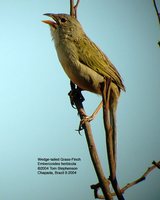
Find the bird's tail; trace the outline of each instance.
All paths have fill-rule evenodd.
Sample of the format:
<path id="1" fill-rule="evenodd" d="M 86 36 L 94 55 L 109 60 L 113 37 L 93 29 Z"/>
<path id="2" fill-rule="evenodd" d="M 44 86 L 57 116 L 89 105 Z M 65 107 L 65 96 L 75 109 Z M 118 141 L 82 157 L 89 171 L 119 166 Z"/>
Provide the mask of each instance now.
<path id="1" fill-rule="evenodd" d="M 112 183 L 112 185 L 118 198 L 119 199 L 124 200 L 124 198 L 122 194 L 121 190 L 117 181 L 116 174 L 116 168 L 117 146 L 117 139 L 116 122 L 116 114 L 117 106 L 119 95 L 120 94 L 118 90 L 117 89 L 117 93 L 115 89 L 114 91 L 111 90 L 110 96 L 109 107 L 110 113 L 109 111 L 110 118 L 110 122 L 111 130 L 112 130 L 110 134 L 111 134 L 111 138 L 112 142 L 110 148 L 111 146 L 111 152 L 112 156 L 110 156 L 114 159 L 109 159 L 110 171 L 110 179 Z"/>
<path id="2" fill-rule="evenodd" d="M 116 120 L 116 112 L 115 108 L 111 106 L 110 109 L 110 123 L 112 130 L 112 141 L 113 155 L 115 163 L 116 166 L 117 154 L 117 135 Z"/>
<path id="3" fill-rule="evenodd" d="M 113 92 L 112 89 L 110 95 L 109 108 L 110 124 L 112 131 L 112 148 L 113 156 L 115 164 L 115 169 L 116 171 L 116 167 L 117 153 L 117 135 L 116 120 L 116 113 L 118 101 L 119 93 L 118 95 Z"/>

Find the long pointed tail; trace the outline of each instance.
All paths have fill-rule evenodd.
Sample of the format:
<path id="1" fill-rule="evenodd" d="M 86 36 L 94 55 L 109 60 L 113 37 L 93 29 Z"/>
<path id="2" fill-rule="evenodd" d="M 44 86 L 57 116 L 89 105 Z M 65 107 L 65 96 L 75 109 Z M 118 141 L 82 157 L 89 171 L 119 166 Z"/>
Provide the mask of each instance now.
<path id="1" fill-rule="evenodd" d="M 116 167 L 117 153 L 117 133 L 116 120 L 116 116 L 117 102 L 117 98 L 116 100 L 114 99 L 112 103 L 110 105 L 110 123 L 112 130 L 112 141 L 113 153 L 115 164 Z"/>
<path id="2" fill-rule="evenodd" d="M 114 92 L 112 91 L 111 90 L 109 105 L 110 103 L 109 107 L 110 113 L 109 112 L 110 119 L 110 123 L 112 130 L 112 141 L 113 153 L 115 164 L 116 167 L 117 151 L 117 134 L 116 119 L 116 113 L 118 101 L 119 94 L 116 93 L 116 95 L 114 90 Z"/>
<path id="3" fill-rule="evenodd" d="M 109 166 L 110 172 L 110 180 L 114 189 L 115 192 L 119 200 L 124 200 L 121 190 L 117 181 L 116 174 L 116 143 L 117 138 L 116 131 L 116 112 L 118 100 L 120 94 L 120 90 L 119 89 L 115 84 L 111 83 L 111 86 L 109 81 L 109 80 L 105 82 L 104 85 L 102 83 L 102 88 L 103 108 L 103 114 L 104 124 L 106 136 L 106 143 L 108 159 Z"/>
<path id="4" fill-rule="evenodd" d="M 118 90 L 111 90 L 109 104 L 109 108 L 110 124 L 112 132 L 111 134 L 112 138 L 112 145 L 111 143 L 112 150 L 111 150 L 113 154 L 113 163 L 110 163 L 110 179 L 112 183 L 112 185 L 119 200 L 124 200 L 124 198 L 120 189 L 119 185 L 117 181 L 116 174 L 116 170 L 117 148 L 117 138 L 116 121 L 116 112 L 117 108 L 118 100 L 120 93 Z"/>

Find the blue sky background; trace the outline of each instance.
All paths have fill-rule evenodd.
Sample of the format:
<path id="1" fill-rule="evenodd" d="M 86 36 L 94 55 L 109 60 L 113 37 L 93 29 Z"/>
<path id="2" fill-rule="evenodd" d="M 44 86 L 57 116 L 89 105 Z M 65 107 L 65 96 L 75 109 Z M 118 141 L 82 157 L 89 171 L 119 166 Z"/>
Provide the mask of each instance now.
<path id="1" fill-rule="evenodd" d="M 47 12 L 60 13 L 69 13 L 69 1 L 63 0 L 58 1 L 54 0 L 32 0 L 22 1 L 0 0 L 0 43 L 1 47 L 0 52 L 0 144 L 0 200 L 37 200 L 94 199 L 90 185 L 98 182 L 89 156 L 84 134 L 80 137 L 75 130 L 80 122 L 76 110 L 72 109 L 67 95 L 70 89 L 69 82 L 58 61 L 48 26 L 40 21 L 47 18 L 42 14 Z M 121 186 L 141 176 L 150 165 L 153 160 L 160 160 L 160 77 L 160 49 L 157 44 L 160 39 L 160 31 L 157 17 L 151 0 L 134 0 L 110 1 L 103 0 L 81 1 L 78 11 L 78 18 L 88 35 L 107 55 L 122 75 L 127 92 L 122 94 L 119 103 L 117 116 L 118 130 L 118 177 Z M 78 174 L 74 176 L 43 176 L 37 175 L 37 157 L 81 157 Z M 131 200 L 155 200 L 160 199 L 160 173 L 157 168 L 148 176 L 146 180 L 125 192 L 125 198 Z M 95 139 L 104 169 L 107 173 L 102 112 L 100 112 L 95 120 L 91 123 Z M 86 112 L 90 115 L 102 98 L 84 91 Z M 160 9 L 160 0 L 158 3 Z"/>

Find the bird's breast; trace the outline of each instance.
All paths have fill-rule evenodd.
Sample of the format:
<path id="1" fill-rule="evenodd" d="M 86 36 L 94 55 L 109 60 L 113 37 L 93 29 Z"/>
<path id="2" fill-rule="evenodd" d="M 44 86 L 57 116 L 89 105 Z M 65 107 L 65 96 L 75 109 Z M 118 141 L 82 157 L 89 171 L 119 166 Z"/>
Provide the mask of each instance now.
<path id="1" fill-rule="evenodd" d="M 100 82 L 103 82 L 103 76 L 102 76 L 84 64 L 79 61 L 77 50 L 74 44 L 75 43 L 69 42 L 71 41 L 65 42 L 67 41 L 61 41 L 57 46 L 56 44 L 56 48 L 59 60 L 64 70 L 68 76 L 70 80 L 81 88 L 81 89 L 91 91 L 89 92 L 99 93 L 100 95 L 100 90 L 99 86 Z"/>

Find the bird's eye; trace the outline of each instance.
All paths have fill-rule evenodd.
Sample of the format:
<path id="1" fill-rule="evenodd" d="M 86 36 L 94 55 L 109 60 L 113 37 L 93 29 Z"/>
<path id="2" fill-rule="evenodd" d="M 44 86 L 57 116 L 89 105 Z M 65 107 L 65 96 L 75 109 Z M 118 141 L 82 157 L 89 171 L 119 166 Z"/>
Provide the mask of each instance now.
<path id="1" fill-rule="evenodd" d="M 61 22 L 64 23 L 67 21 L 65 18 L 61 18 Z"/>

